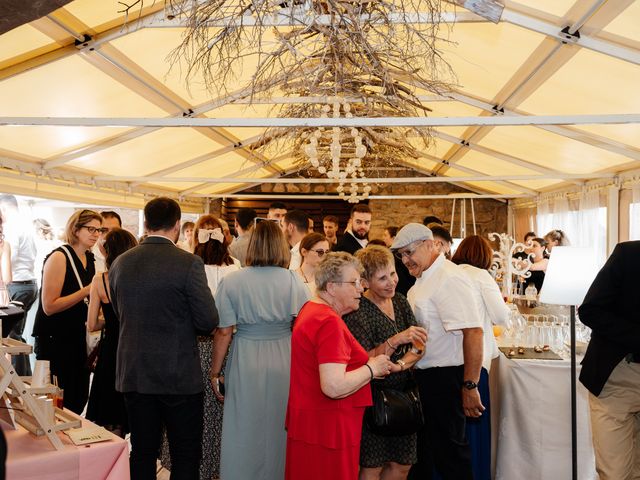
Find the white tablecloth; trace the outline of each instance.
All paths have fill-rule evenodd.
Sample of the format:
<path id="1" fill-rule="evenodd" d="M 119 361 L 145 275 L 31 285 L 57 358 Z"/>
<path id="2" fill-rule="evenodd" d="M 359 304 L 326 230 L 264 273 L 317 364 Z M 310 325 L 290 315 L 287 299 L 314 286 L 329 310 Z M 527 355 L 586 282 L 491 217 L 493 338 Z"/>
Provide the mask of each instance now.
<path id="1" fill-rule="evenodd" d="M 496 480 L 563 480 L 571 478 L 571 443 L 570 362 L 566 360 L 511 360 L 501 354 L 491 369 L 492 383 L 492 422 L 496 459 L 495 466 Z M 597 479 L 589 418 L 587 390 L 578 382 L 577 392 L 578 476 L 579 480 L 590 480 Z"/>

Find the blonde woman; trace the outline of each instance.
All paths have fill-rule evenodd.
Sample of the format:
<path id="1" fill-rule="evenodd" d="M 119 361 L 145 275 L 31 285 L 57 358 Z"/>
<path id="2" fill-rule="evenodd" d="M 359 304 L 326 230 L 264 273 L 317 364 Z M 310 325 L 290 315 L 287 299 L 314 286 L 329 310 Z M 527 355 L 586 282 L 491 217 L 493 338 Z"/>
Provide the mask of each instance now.
<path id="1" fill-rule="evenodd" d="M 65 229 L 65 244 L 52 251 L 44 262 L 41 293 L 33 331 L 36 343 L 36 358 L 50 361 L 51 374 L 57 377 L 59 386 L 64 389 L 65 407 L 78 414 L 82 413 L 88 398 L 89 388 L 89 371 L 86 365 L 87 358 L 86 343 L 86 323 L 88 311 L 88 301 L 91 283 L 95 273 L 94 257 L 91 250 L 102 232 L 102 216 L 93 210 L 82 210 L 74 213 L 67 222 Z"/>

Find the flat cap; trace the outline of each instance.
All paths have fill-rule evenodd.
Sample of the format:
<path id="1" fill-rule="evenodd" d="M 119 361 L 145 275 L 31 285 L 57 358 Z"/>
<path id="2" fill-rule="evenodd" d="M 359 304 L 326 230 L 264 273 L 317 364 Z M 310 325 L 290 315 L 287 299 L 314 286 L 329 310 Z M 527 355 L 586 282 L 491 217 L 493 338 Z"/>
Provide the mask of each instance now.
<path id="1" fill-rule="evenodd" d="M 427 227 L 419 223 L 409 223 L 403 227 L 397 234 L 391 246 L 392 250 L 400 249 L 418 240 L 432 240 L 433 236 L 432 231 Z"/>

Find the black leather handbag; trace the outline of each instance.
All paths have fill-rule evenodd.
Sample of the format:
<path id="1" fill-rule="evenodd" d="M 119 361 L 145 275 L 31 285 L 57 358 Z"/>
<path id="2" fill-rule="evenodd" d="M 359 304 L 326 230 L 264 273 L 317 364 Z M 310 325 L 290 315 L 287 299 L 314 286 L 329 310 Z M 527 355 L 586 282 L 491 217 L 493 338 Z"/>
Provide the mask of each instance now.
<path id="1" fill-rule="evenodd" d="M 373 401 L 373 405 L 366 408 L 364 421 L 371 432 L 382 436 L 403 436 L 415 433 L 424 426 L 424 418 L 417 384 L 411 379 L 403 390 L 379 387 L 374 384 L 371 385 Z"/>

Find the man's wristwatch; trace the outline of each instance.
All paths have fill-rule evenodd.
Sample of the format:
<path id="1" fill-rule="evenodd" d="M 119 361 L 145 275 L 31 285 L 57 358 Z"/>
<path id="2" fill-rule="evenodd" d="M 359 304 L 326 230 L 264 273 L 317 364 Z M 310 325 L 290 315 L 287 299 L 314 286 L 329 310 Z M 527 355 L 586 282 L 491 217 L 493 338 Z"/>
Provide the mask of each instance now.
<path id="1" fill-rule="evenodd" d="M 474 382 L 470 380 L 467 380 L 463 382 L 463 387 L 468 390 L 472 390 L 478 388 L 478 385 Z"/>

